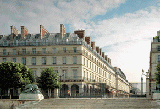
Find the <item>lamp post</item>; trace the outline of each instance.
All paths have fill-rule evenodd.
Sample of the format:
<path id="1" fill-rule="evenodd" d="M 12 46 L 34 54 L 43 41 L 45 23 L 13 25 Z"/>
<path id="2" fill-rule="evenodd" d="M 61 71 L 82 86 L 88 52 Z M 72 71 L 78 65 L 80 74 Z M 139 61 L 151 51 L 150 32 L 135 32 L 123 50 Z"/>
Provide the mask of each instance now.
<path id="1" fill-rule="evenodd" d="M 59 75 L 60 79 L 60 83 L 61 81 L 61 77 L 65 76 L 64 75 L 64 73 L 61 75 Z M 60 88 L 60 97 L 61 95 L 61 86 Z"/>
<path id="2" fill-rule="evenodd" d="M 142 68 L 141 80 L 141 95 L 143 95 L 143 77 L 142 77 L 144 74 L 144 70 Z"/>
<path id="3" fill-rule="evenodd" d="M 143 95 L 143 78 L 141 74 L 141 95 Z"/>

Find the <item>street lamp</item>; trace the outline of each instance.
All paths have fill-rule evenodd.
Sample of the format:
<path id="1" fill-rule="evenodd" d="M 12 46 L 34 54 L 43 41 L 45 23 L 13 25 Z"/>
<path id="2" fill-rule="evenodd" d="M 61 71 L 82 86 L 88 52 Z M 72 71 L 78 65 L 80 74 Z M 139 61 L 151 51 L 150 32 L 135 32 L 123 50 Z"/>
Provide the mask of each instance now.
<path id="1" fill-rule="evenodd" d="M 60 83 L 61 81 L 61 77 L 65 76 L 64 75 L 64 73 L 61 75 L 59 75 L 60 79 Z M 60 88 L 60 97 L 61 95 L 61 86 Z"/>
<path id="2" fill-rule="evenodd" d="M 58 76 L 60 77 L 60 83 L 61 81 L 61 76 L 62 78 L 64 76 L 64 72 L 63 74 Z"/>

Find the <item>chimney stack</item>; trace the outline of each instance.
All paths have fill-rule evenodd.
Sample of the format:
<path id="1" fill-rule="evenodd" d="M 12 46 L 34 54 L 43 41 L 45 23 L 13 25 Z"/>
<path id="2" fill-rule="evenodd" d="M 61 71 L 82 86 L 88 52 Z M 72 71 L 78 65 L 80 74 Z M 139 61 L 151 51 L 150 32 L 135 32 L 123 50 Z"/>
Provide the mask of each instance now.
<path id="1" fill-rule="evenodd" d="M 100 53 L 99 48 L 100 47 L 96 47 L 97 54 L 98 53 Z"/>
<path id="2" fill-rule="evenodd" d="M 96 42 L 91 42 L 91 44 L 92 50 L 96 50 L 95 43 Z"/>
<path id="3" fill-rule="evenodd" d="M 112 59 L 108 58 L 108 62 L 111 66 L 111 60 Z"/>
<path id="4" fill-rule="evenodd" d="M 100 54 L 99 52 L 100 56 L 102 56 L 102 48 L 98 49 L 100 50 Z"/>
<path id="5" fill-rule="evenodd" d="M 105 57 L 105 59 L 108 63 L 108 59 L 106 54 Z"/>
<path id="6" fill-rule="evenodd" d="M 106 53 L 102 52 L 102 57 L 105 58 L 105 54 Z"/>
<path id="7" fill-rule="evenodd" d="M 25 37 L 28 33 L 28 29 L 23 26 L 21 26 L 21 39 L 24 39 Z"/>
<path id="8" fill-rule="evenodd" d="M 77 30 L 73 32 L 78 35 L 78 37 L 84 40 L 85 40 L 85 30 Z"/>
<path id="9" fill-rule="evenodd" d="M 11 27 L 11 39 L 12 41 L 17 34 L 18 36 L 19 31 L 13 26 L 9 26 Z"/>
<path id="10" fill-rule="evenodd" d="M 62 39 L 65 33 L 65 28 L 63 24 L 60 24 L 60 38 Z"/>
<path id="11" fill-rule="evenodd" d="M 48 33 L 49 33 L 46 29 L 45 30 L 43 25 L 40 25 L 40 36 L 41 40 L 43 36 L 44 35 Z"/>
<path id="12" fill-rule="evenodd" d="M 117 67 L 114 67 L 115 71 L 117 71 Z"/>
<path id="13" fill-rule="evenodd" d="M 90 47 L 91 45 L 91 38 L 89 37 L 85 37 L 85 40 Z"/>

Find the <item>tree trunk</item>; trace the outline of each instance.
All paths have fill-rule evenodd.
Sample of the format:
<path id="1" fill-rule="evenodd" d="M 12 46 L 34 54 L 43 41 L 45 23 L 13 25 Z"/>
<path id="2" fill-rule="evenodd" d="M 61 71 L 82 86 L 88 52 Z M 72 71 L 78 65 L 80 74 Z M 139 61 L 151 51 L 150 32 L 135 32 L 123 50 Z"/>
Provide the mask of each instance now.
<path id="1" fill-rule="evenodd" d="M 51 88 L 50 90 L 50 99 L 51 97 Z"/>
<path id="2" fill-rule="evenodd" d="M 51 98 L 51 89 L 48 88 L 48 97 Z"/>
<path id="3" fill-rule="evenodd" d="M 49 87 L 48 89 L 48 95 L 49 99 L 50 97 L 49 94 L 50 96 L 49 91 Z"/>

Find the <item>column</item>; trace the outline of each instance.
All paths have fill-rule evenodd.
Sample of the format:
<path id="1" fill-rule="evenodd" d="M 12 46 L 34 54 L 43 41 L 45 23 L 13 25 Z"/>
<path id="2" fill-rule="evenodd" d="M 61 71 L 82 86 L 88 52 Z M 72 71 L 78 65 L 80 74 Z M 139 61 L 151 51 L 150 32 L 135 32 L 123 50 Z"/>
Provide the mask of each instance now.
<path id="1" fill-rule="evenodd" d="M 59 89 L 54 89 L 54 98 L 59 98 Z"/>
<path id="2" fill-rule="evenodd" d="M 84 84 L 82 83 L 80 84 L 79 85 L 79 96 L 84 96 Z"/>

